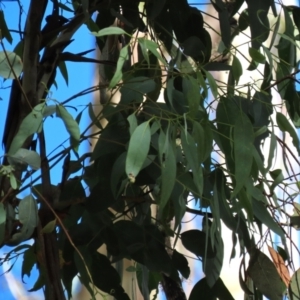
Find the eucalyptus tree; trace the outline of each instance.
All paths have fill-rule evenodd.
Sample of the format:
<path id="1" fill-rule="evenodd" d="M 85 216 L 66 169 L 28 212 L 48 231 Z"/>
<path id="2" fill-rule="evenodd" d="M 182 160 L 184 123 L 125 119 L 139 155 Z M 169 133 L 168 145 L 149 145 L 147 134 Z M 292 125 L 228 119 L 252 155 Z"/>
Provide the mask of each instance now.
<path id="1" fill-rule="evenodd" d="M 220 25 L 220 42 L 216 51 L 208 31 L 216 30 L 203 20 L 203 12 L 189 5 L 187 0 L 136 1 L 132 0 L 66 1 L 31 0 L 24 27 L 19 30 L 20 41 L 12 52 L 5 48 L 3 41 L 12 42 L 12 31 L 5 24 L 5 8 L 0 12 L 2 45 L 0 75 L 12 80 L 9 104 L 3 138 L 5 153 L 1 166 L 0 245 L 14 246 L 1 262 L 23 255 L 22 276 L 29 276 L 34 265 L 39 269 L 39 277 L 30 291 L 44 289 L 45 299 L 63 299 L 72 297 L 72 281 L 78 275 L 93 299 L 100 290 L 118 299 L 132 299 L 132 295 L 125 293 L 118 273 L 111 263 L 127 258 L 135 262 L 134 266 L 126 271 L 135 273 L 141 293 L 145 299 L 161 284 L 168 299 L 187 299 L 180 282 L 190 277 L 190 269 L 186 257 L 176 247 L 179 240 L 194 258 L 202 261 L 204 276 L 192 289 L 189 299 L 234 299 L 220 277 L 225 244 L 220 230 L 224 225 L 231 230 L 233 243 L 231 259 L 235 259 L 238 250 L 242 258 L 239 273 L 241 289 L 256 300 L 264 295 L 271 299 L 282 299 L 286 292 L 293 299 L 299 299 L 298 271 L 293 264 L 296 246 L 290 238 L 290 228 L 299 226 L 299 206 L 296 202 L 298 191 L 299 139 L 295 130 L 299 125 L 300 108 L 297 85 L 300 8 L 293 6 L 279 6 L 273 1 L 240 0 L 232 1 L 210 1 L 216 12 L 215 18 Z M 67 61 L 89 62 L 101 65 L 101 82 L 61 102 L 53 101 L 49 94 L 56 81 L 56 69 L 60 69 L 66 81 L 68 77 Z M 80 26 L 86 26 L 95 37 L 95 43 L 100 51 L 113 51 L 109 59 L 101 60 L 86 58 L 87 51 L 75 54 L 66 50 Z M 53 116 L 62 119 L 70 136 L 69 142 L 56 155 L 46 152 L 46 141 L 52 138 L 44 133 L 43 126 Z M 74 99 L 97 90 L 105 97 L 100 113 L 94 113 L 93 103 L 87 103 L 74 119 L 69 107 Z M 262 69 L 262 81 L 248 83 L 246 91 L 241 91 L 240 78 L 244 72 Z M 182 232 L 182 218 L 187 213 L 202 217 L 202 226 Z M 59 161 L 63 161 L 61 183 L 53 185 L 50 172 Z M 248 35 L 248 55 L 232 44 L 233 38 Z M 90 153 L 81 154 L 80 147 L 96 139 L 96 145 Z M 215 80 L 211 71 L 229 73 L 226 83 Z M 275 155 L 281 148 L 283 169 L 274 167 Z M 78 123 L 85 114 L 89 114 L 90 122 L 85 128 Z M 282 100 L 281 106 L 273 102 L 274 88 Z M 106 245 L 108 255 L 99 254 L 98 248 Z M 53 5 L 52 15 L 45 16 L 47 5 Z M 284 136 L 292 137 L 292 145 L 285 143 Z M 20 192 L 29 190 L 28 196 L 20 199 Z M 268 244 L 272 260 L 264 253 Z M 89 130 L 93 125 L 99 129 L 92 135 Z M 118 91 L 121 95 L 117 102 L 112 96 Z M 239 62 L 242 56 L 246 59 L 247 64 Z M 281 20 L 285 23 L 284 30 L 280 24 Z M 107 120 L 104 128 L 101 120 Z"/>

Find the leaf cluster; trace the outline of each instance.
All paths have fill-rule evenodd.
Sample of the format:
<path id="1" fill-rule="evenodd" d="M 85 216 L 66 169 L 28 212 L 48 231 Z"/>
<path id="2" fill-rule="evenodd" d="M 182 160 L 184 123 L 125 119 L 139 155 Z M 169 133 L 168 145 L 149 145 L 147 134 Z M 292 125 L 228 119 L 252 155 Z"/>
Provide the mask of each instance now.
<path id="1" fill-rule="evenodd" d="M 125 258 L 134 262 L 134 266 L 126 271 L 135 272 L 140 290 L 145 299 L 167 277 L 178 286 L 190 276 L 190 267 L 184 253 L 176 248 L 179 241 L 193 258 L 201 260 L 205 277 L 194 285 L 189 299 L 230 299 L 234 299 L 220 277 L 224 258 L 224 242 L 221 234 L 223 225 L 231 230 L 233 243 L 231 259 L 235 258 L 238 249 L 242 258 L 240 273 L 240 284 L 245 293 L 257 299 L 263 294 L 271 299 L 280 299 L 287 290 L 293 300 L 299 298 L 298 269 L 290 279 L 286 262 L 292 264 L 287 241 L 290 237 L 281 220 L 285 220 L 287 227 L 299 227 L 299 210 L 294 201 L 299 192 L 298 175 L 295 170 L 300 152 L 299 138 L 295 129 L 300 126 L 299 93 L 296 89 L 297 57 L 300 8 L 292 6 L 281 6 L 286 31 L 280 32 L 280 19 L 274 1 L 211 1 L 220 24 L 220 52 L 218 61 L 212 53 L 212 41 L 201 11 L 189 5 L 186 0 L 136 1 L 119 0 L 105 1 L 81 1 L 66 5 L 54 0 L 54 12 L 71 12 L 75 14 L 69 21 L 61 15 L 56 15 L 59 27 L 46 32 L 43 42 L 44 52 L 40 62 L 42 78 L 48 78 L 41 92 L 42 81 L 36 81 L 37 103 L 29 101 L 26 86 L 26 70 L 22 73 L 22 56 L 25 69 L 26 52 L 9 52 L 4 49 L 0 54 L 0 76 L 15 79 L 11 95 L 19 90 L 19 100 L 28 101 L 25 114 L 15 121 L 16 130 L 12 130 L 10 142 L 4 141 L 7 152 L 0 171 L 2 177 L 0 215 L 0 241 L 2 245 L 16 246 L 4 260 L 23 253 L 22 277 L 29 276 L 34 265 L 39 268 L 39 277 L 31 291 L 49 286 L 49 272 L 48 256 L 43 243 L 50 237 L 54 238 L 57 273 L 71 299 L 73 277 L 78 276 L 94 298 L 99 289 L 117 299 L 129 299 L 121 283 L 121 277 L 113 265 Z M 109 100 L 97 114 L 92 104 L 86 106 L 91 122 L 84 131 L 78 126 L 85 109 L 74 118 L 65 104 L 74 98 L 53 105 L 46 97 L 59 67 L 68 84 L 67 60 L 104 64 L 109 84 L 96 86 L 74 97 L 104 88 L 112 92 Z M 83 23 L 90 29 L 100 52 L 113 40 L 115 48 L 121 45 L 116 60 L 108 61 L 90 60 L 83 56 L 89 51 L 78 54 L 66 52 L 65 48 L 71 41 L 68 32 L 74 33 Z M 43 125 L 54 114 L 63 120 L 66 130 L 70 136 L 70 144 L 57 155 L 47 154 L 44 142 L 51 137 L 44 136 Z M 263 79 L 257 84 L 249 84 L 247 93 L 240 92 L 239 80 L 246 70 L 240 61 L 239 48 L 232 45 L 233 39 L 249 33 L 248 71 L 260 71 Z M 202 226 L 182 231 L 182 219 L 187 212 L 201 217 Z M 64 160 L 61 183 L 56 186 L 51 184 L 49 171 L 58 162 Z M 91 153 L 80 156 L 79 145 L 96 140 Z M 287 115 L 275 103 L 271 88 L 275 88 L 287 110 Z M 284 169 L 274 167 L 275 153 L 282 148 Z M 41 183 L 32 182 L 27 187 L 26 178 L 41 169 Z M 210 71 L 228 72 L 228 80 L 224 82 L 215 79 Z M 16 196 L 29 186 L 30 195 L 20 200 Z M 275 233 L 281 240 L 275 252 L 272 237 Z M 272 261 L 263 251 L 264 244 L 270 245 Z M 292 138 L 292 145 L 288 145 L 281 137 L 282 132 Z M 29 144 L 36 137 L 41 149 L 33 149 Z M 9 29 L 2 31 L 2 37 L 11 42 Z M 267 17 L 270 11 L 276 20 L 273 27 Z M 101 254 L 97 251 L 105 244 L 108 255 Z M 33 245 L 20 244 L 31 238 L 35 239 Z M 293 205 L 295 214 L 291 217 L 287 211 Z M 98 127 L 96 133 L 87 133 L 92 126 Z M 120 96 L 117 102 L 113 96 L 117 91 Z M 244 2 L 248 7 L 239 13 Z M 0 21 L 6 23 L 1 11 Z M 233 16 L 238 19 L 232 27 Z M 246 283 L 253 280 L 252 288 Z M 133 48 L 137 54 L 133 61 Z"/>

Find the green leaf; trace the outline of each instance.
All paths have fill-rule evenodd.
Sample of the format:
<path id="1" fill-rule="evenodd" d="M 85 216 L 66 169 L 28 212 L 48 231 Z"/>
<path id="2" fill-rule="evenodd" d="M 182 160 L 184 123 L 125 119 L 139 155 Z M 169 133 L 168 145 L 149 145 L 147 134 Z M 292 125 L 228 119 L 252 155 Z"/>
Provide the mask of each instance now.
<path id="1" fill-rule="evenodd" d="M 59 7 L 63 10 L 73 13 L 74 13 L 74 10 L 73 10 L 64 4 L 60 2 L 58 3 L 58 7 Z"/>
<path id="2" fill-rule="evenodd" d="M 232 71 L 233 77 L 235 81 L 236 85 L 237 83 L 238 85 L 239 79 L 242 75 L 243 73 L 243 69 L 241 64 L 239 60 L 236 56 L 233 56 L 232 67 Z"/>
<path id="3" fill-rule="evenodd" d="M 91 32 L 94 36 L 98 37 L 110 35 L 121 35 L 126 34 L 124 35 L 130 36 L 127 32 L 122 29 L 122 28 L 114 26 L 112 26 L 110 27 L 104 28 L 97 32 Z"/>
<path id="4" fill-rule="evenodd" d="M 80 131 L 78 123 L 76 122 L 70 113 L 66 110 L 64 106 L 60 105 L 57 105 L 57 116 L 61 118 L 62 119 L 67 130 L 70 135 L 71 139 L 71 143 L 75 150 L 77 151 L 79 142 L 80 140 Z"/>
<path id="5" fill-rule="evenodd" d="M 203 173 L 202 168 L 198 159 L 198 152 L 195 140 L 192 137 L 188 132 L 185 133 L 183 129 L 181 132 L 181 140 L 184 153 L 186 157 L 187 163 L 186 169 L 192 169 L 193 173 L 193 180 L 197 188 L 199 195 L 202 195 L 203 187 Z"/>
<path id="6" fill-rule="evenodd" d="M 2 246 L 4 239 L 5 235 L 6 223 L 6 211 L 4 207 L 3 203 L 0 203 L 0 243 Z"/>
<path id="7" fill-rule="evenodd" d="M 163 59 L 161 55 L 161 54 L 156 50 L 160 48 L 158 44 L 153 41 L 149 40 L 145 38 L 138 38 L 138 42 L 142 49 L 146 49 L 150 51 L 155 57 L 163 63 L 163 65 L 167 65 L 166 61 Z"/>
<path id="8" fill-rule="evenodd" d="M 49 233 L 53 232 L 56 226 L 56 219 L 55 219 L 51 221 L 46 224 L 42 229 L 42 233 L 46 234 Z"/>
<path id="9" fill-rule="evenodd" d="M 35 199 L 31 196 L 33 195 L 29 195 L 22 200 L 20 201 L 19 208 L 19 221 L 22 225 L 21 229 L 16 233 L 12 236 L 8 243 L 10 245 L 16 245 L 25 240 L 29 239 L 32 235 L 38 223 L 38 216 L 37 205 Z"/>
<path id="10" fill-rule="evenodd" d="M 241 189 L 249 178 L 251 171 L 253 158 L 252 147 L 254 139 L 254 135 L 252 123 L 249 119 L 245 114 L 241 112 L 237 117 L 236 115 L 236 121 L 234 127 L 234 137 L 233 135 L 234 143 L 234 152 L 235 174 L 234 172 L 235 177 L 236 185 L 232 193 L 231 198 L 233 198 Z"/>
<path id="11" fill-rule="evenodd" d="M 92 255 L 91 271 L 93 282 L 97 288 L 113 296 L 118 300 L 128 300 L 129 298 L 125 293 L 124 289 L 121 287 L 120 282 L 121 282 L 120 277 L 117 271 L 111 264 L 110 260 L 105 256 L 97 252 Z"/>
<path id="12" fill-rule="evenodd" d="M 209 258 L 213 258 L 216 254 L 212 247 L 210 239 L 204 232 L 199 230 L 194 229 L 192 230 L 186 231 L 182 233 L 181 234 L 181 238 L 183 246 L 188 250 L 198 256 Z"/>
<path id="13" fill-rule="evenodd" d="M 18 184 L 15 176 L 12 172 L 10 175 L 9 173 L 10 184 L 13 189 L 17 189 L 18 188 Z"/>
<path id="14" fill-rule="evenodd" d="M 195 117 L 199 110 L 200 98 L 200 86 L 195 78 L 189 76 L 187 77 L 183 77 L 182 84 L 183 89 L 183 93 L 186 99 L 186 103 L 188 103 L 189 111 L 191 118 Z"/>
<path id="15" fill-rule="evenodd" d="M 147 77 L 141 76 L 137 76 L 139 77 L 133 77 L 128 80 L 123 84 L 121 89 L 120 91 L 122 96 L 121 97 L 120 103 L 125 106 L 130 103 L 132 102 L 136 103 L 140 103 L 143 101 L 144 95 L 154 90 L 156 86 L 155 81 Z"/>
<path id="16" fill-rule="evenodd" d="M 299 300 L 300 298 L 300 267 L 293 275 L 290 282 L 289 287 L 289 295 L 291 300 Z"/>
<path id="17" fill-rule="evenodd" d="M 208 285 L 205 277 L 204 277 L 195 284 L 188 299 L 189 300 L 198 300 L 203 298 L 203 295 L 205 295 L 205 300 L 214 300 L 216 299 L 214 291 L 216 291 Z"/>
<path id="18" fill-rule="evenodd" d="M 138 125 L 136 115 L 137 114 L 133 113 L 127 117 L 127 119 L 129 123 L 129 130 L 131 136 Z"/>
<path id="19" fill-rule="evenodd" d="M 288 132 L 292 138 L 293 145 L 294 145 L 298 152 L 298 155 L 300 155 L 299 140 L 298 136 L 294 128 L 283 114 L 279 112 L 278 111 L 276 115 L 276 119 L 279 129 L 280 127 L 280 130 Z"/>
<path id="20" fill-rule="evenodd" d="M 166 136 L 162 129 L 159 136 L 158 144 L 159 150 L 159 154 L 161 165 L 161 172 L 162 170 L 161 180 L 160 203 L 159 201 L 160 207 L 161 212 L 169 200 L 175 183 L 176 175 L 176 160 L 174 150 L 174 146 L 170 139 L 168 132 Z"/>
<path id="21" fill-rule="evenodd" d="M 238 22 L 239 29 L 242 31 L 244 31 L 249 25 L 249 20 L 248 9 L 244 9 L 240 15 Z"/>
<path id="22" fill-rule="evenodd" d="M 93 106 L 93 103 L 90 102 L 88 105 L 88 110 L 89 116 L 94 125 L 96 125 L 99 129 L 103 130 L 103 128 L 99 120 L 99 114 L 97 117 L 95 114 Z"/>
<path id="23" fill-rule="evenodd" d="M 90 295 L 94 295 L 93 289 L 92 288 L 90 284 L 91 279 L 90 276 L 92 259 L 90 253 L 87 249 L 87 248 L 83 246 L 78 246 L 80 247 L 77 247 L 81 254 L 83 258 L 84 259 L 81 258 L 77 252 L 78 251 L 74 251 L 74 261 L 77 270 L 80 275 L 80 280 L 84 285 L 87 289 L 89 291 Z"/>
<path id="24" fill-rule="evenodd" d="M 12 155 L 16 153 L 18 149 L 22 147 L 27 138 L 35 133 L 37 133 L 41 131 L 43 124 L 43 113 L 45 106 L 44 102 L 34 107 L 32 111 L 25 117 L 21 124 L 18 132 L 14 138 L 9 149 L 8 154 Z"/>
<path id="25" fill-rule="evenodd" d="M 259 51 L 254 48 L 251 48 L 250 46 L 249 50 L 249 54 L 252 59 L 258 63 L 264 64 L 266 61 L 265 56 L 259 52 Z"/>
<path id="26" fill-rule="evenodd" d="M 173 251 L 172 258 L 172 262 L 177 270 L 181 273 L 183 277 L 187 279 L 189 277 L 190 273 L 190 269 L 188 263 L 188 261 L 184 255 L 178 252 L 174 249 Z"/>
<path id="27" fill-rule="evenodd" d="M 46 118 L 46 117 L 51 116 L 55 113 L 56 113 L 56 105 L 48 105 L 46 106 L 45 106 L 42 113 L 43 113 L 43 117 Z"/>
<path id="28" fill-rule="evenodd" d="M 247 2 L 248 6 L 248 10 L 249 18 L 248 18 L 250 25 L 251 37 L 252 47 L 258 50 L 262 42 L 266 41 L 269 35 L 270 30 L 270 26 L 268 16 L 269 8 L 270 10 L 271 1 L 258 1 L 252 0 Z"/>
<path id="29" fill-rule="evenodd" d="M 8 51 L 4 52 L 5 51 L 0 51 L 0 76 L 7 79 L 16 79 L 21 75 L 23 68 L 23 64 L 21 58 L 13 52 Z"/>
<path id="30" fill-rule="evenodd" d="M 211 74 L 209 72 L 204 70 L 206 77 L 208 81 L 209 86 L 213 95 L 215 99 L 218 99 L 219 98 L 218 91 L 218 87 L 215 80 Z"/>
<path id="31" fill-rule="evenodd" d="M 22 267 L 21 276 L 22 274 L 22 281 L 24 277 L 24 275 L 26 275 L 29 277 L 30 277 L 32 269 L 35 263 L 37 263 L 37 259 L 35 251 L 35 249 L 32 245 L 31 247 L 27 249 L 24 253 Z"/>
<path id="32" fill-rule="evenodd" d="M 198 300 L 203 298 L 203 295 L 205 295 L 205 300 L 215 300 L 217 296 L 219 300 L 224 300 L 235 300 L 234 299 L 231 294 L 227 288 L 224 284 L 221 278 L 219 278 L 216 282 L 213 287 L 209 287 L 209 286 L 205 277 L 196 283 L 191 292 L 190 296 L 188 300 Z"/>
<path id="33" fill-rule="evenodd" d="M 44 287 L 45 283 L 45 271 L 41 271 L 44 269 L 41 269 L 39 275 L 38 279 L 37 279 L 32 288 L 27 291 L 31 292 L 38 291 L 40 289 Z"/>
<path id="34" fill-rule="evenodd" d="M 275 188 L 278 184 L 283 183 L 284 179 L 284 177 L 281 169 L 277 169 L 269 172 L 273 180 L 274 180 L 270 188 L 271 191 L 273 192 Z"/>
<path id="35" fill-rule="evenodd" d="M 111 189 L 115 199 L 117 199 L 122 191 L 119 187 L 119 185 L 120 181 L 125 174 L 124 168 L 125 170 L 125 165 L 127 153 L 125 152 L 123 152 L 116 160 L 112 168 L 111 179 Z"/>
<path id="36" fill-rule="evenodd" d="M 0 10 L 0 26 L 1 34 L 0 39 L 6 38 L 7 41 L 11 44 L 13 40 L 9 30 L 6 23 L 3 10 Z"/>
<path id="37" fill-rule="evenodd" d="M 250 276 L 258 290 L 268 298 L 274 300 L 282 300 L 284 289 L 284 285 L 272 261 L 263 253 L 259 250 L 255 249 L 250 258 L 249 265 L 247 269 L 247 274 Z"/>
<path id="38" fill-rule="evenodd" d="M 39 155 L 39 154 L 34 151 L 23 148 L 19 148 L 16 153 L 12 155 L 8 155 L 8 160 L 10 164 L 14 166 L 23 165 L 28 165 L 34 170 L 38 170 L 40 167 L 41 163 L 41 159 Z"/>
<path id="39" fill-rule="evenodd" d="M 110 82 L 109 87 L 110 88 L 111 88 L 115 87 L 122 78 L 123 75 L 122 70 L 123 66 L 125 62 L 129 57 L 128 50 L 129 52 L 129 50 L 128 46 L 126 46 L 121 49 L 117 63 L 117 65 L 114 76 L 113 77 Z"/>
<path id="40" fill-rule="evenodd" d="M 271 216 L 264 203 L 260 201 L 253 199 L 252 203 L 253 211 L 254 214 L 260 222 L 264 224 L 271 230 L 276 234 L 282 237 L 284 236 L 284 232 L 274 220 L 275 219 Z"/>
<path id="41" fill-rule="evenodd" d="M 144 122 L 137 127 L 134 131 L 130 139 L 127 154 L 125 167 L 126 173 L 128 177 L 131 182 L 135 182 L 135 179 L 141 169 L 148 154 L 150 146 L 151 134 L 149 122 Z"/>
<path id="42" fill-rule="evenodd" d="M 206 275 L 206 279 L 209 286 L 213 287 L 217 281 L 220 275 L 221 270 L 223 265 L 224 253 L 224 245 L 219 231 L 214 229 L 214 222 L 210 227 L 210 231 L 215 230 L 215 233 L 211 233 L 214 237 L 213 244 L 216 254 L 213 258 L 204 257 L 203 266 L 203 270 Z M 216 222 L 216 226 L 218 226 Z"/>
<path id="43" fill-rule="evenodd" d="M 59 69 L 65 81 L 67 86 L 68 86 L 69 80 L 68 76 L 68 72 L 65 61 L 60 60 L 58 66 Z"/>

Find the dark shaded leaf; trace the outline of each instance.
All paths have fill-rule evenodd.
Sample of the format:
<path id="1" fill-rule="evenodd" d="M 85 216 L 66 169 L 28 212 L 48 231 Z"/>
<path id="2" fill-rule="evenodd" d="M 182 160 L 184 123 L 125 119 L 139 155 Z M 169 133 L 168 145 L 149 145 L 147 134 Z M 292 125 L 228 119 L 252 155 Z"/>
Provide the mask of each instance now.
<path id="1" fill-rule="evenodd" d="M 0 245 L 2 245 L 3 241 L 4 241 L 6 225 L 6 220 L 7 216 L 6 215 L 6 211 L 2 202 L 0 205 Z"/>
<path id="2" fill-rule="evenodd" d="M 256 287 L 267 297 L 273 300 L 282 300 L 284 289 L 284 285 L 274 265 L 270 259 L 263 253 L 259 250 L 255 249 L 251 255 L 249 263 L 249 266 L 247 270 L 247 274 L 251 277 Z"/>
<path id="3" fill-rule="evenodd" d="M 202 231 L 194 229 L 195 230 L 184 231 L 186 232 L 181 233 L 181 236 L 182 242 L 185 248 L 193 253 L 198 256 L 209 258 L 213 258 L 216 254 L 214 250 L 212 249 L 211 242 L 210 238 L 206 236 L 206 234 Z"/>
<path id="4" fill-rule="evenodd" d="M 174 249 L 172 256 L 172 262 L 177 270 L 180 272 L 183 277 L 187 279 L 188 278 L 190 274 L 190 270 L 187 259 L 186 259 L 184 255 L 180 253 L 175 250 Z"/>
<path id="5" fill-rule="evenodd" d="M 29 278 L 30 277 L 32 269 L 35 263 L 37 263 L 37 259 L 34 247 L 32 245 L 31 247 L 27 249 L 24 253 L 21 274 L 23 283 L 24 274 L 25 276 L 26 274 Z"/>
<path id="6" fill-rule="evenodd" d="M 289 295 L 291 300 L 299 300 L 300 298 L 300 269 L 298 269 L 293 275 L 291 279 L 291 281 L 289 287 Z"/>
<path id="7" fill-rule="evenodd" d="M 271 2 L 272 1 L 265 1 L 247 0 L 248 8 L 249 19 L 251 35 L 252 47 L 255 49 L 259 49 L 260 46 L 262 42 L 266 41 L 269 35 L 270 29 L 269 21 L 267 15 L 270 8 Z"/>
<path id="8" fill-rule="evenodd" d="M 6 38 L 7 41 L 11 44 L 13 40 L 9 30 L 6 23 L 4 14 L 3 10 L 0 10 L 0 25 L 1 35 L 1 39 Z"/>

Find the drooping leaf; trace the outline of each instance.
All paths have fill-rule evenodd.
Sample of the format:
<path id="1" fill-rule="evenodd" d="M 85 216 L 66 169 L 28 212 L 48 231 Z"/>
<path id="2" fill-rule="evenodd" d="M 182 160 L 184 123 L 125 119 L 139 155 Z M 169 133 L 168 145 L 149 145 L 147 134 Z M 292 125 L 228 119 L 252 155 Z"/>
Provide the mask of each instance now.
<path id="1" fill-rule="evenodd" d="M 180 253 L 175 250 L 174 249 L 172 256 L 172 261 L 174 265 L 177 269 L 181 273 L 183 277 L 187 279 L 188 278 L 190 274 L 190 270 L 187 259 L 186 259 L 184 255 Z"/>
<path id="2" fill-rule="evenodd" d="M 216 254 L 214 250 L 212 248 L 210 238 L 208 238 L 204 232 L 199 230 L 193 229 L 194 230 L 189 230 L 182 233 L 181 234 L 181 239 L 184 246 L 187 249 L 193 253 L 198 256 L 209 258 L 213 258 Z"/>
<path id="3" fill-rule="evenodd" d="M 141 103 L 143 100 L 144 95 L 147 94 L 155 89 L 156 85 L 154 81 L 154 80 L 144 76 L 139 76 L 137 77 L 133 77 L 126 81 L 123 85 L 120 91 L 121 91 L 121 98 L 120 102 L 122 105 L 126 105 L 133 102 L 134 103 Z"/>
<path id="4" fill-rule="evenodd" d="M 271 1 L 261 1 L 249 0 L 247 1 L 248 7 L 249 22 L 251 34 L 252 49 L 253 48 L 258 50 L 262 42 L 266 41 L 269 35 L 270 29 L 269 21 L 267 15 L 269 11 L 271 3 Z"/>
<path id="5" fill-rule="evenodd" d="M 279 112 L 277 112 L 276 116 L 276 120 L 280 130 L 288 132 L 292 138 L 293 145 L 294 145 L 298 152 L 298 155 L 300 155 L 300 144 L 298 136 L 294 128 L 283 114 Z"/>
<path id="6" fill-rule="evenodd" d="M 254 200 L 252 202 L 253 208 L 253 212 L 256 217 L 264 224 L 275 233 L 281 237 L 283 237 L 284 236 L 284 232 L 274 220 L 273 218 L 268 211 L 264 203 L 260 201 Z"/>
<path id="7" fill-rule="evenodd" d="M 248 117 L 244 114 L 240 112 L 240 115 L 236 117 L 236 120 L 234 128 L 234 137 L 233 135 L 234 143 L 234 150 L 235 170 L 235 174 L 236 185 L 234 190 L 231 196 L 232 197 L 238 193 L 249 177 L 251 171 L 252 165 L 253 156 L 252 151 L 252 145 L 254 138 L 253 127 Z"/>
<path id="8" fill-rule="evenodd" d="M 33 266 L 37 263 L 37 259 L 36 254 L 34 250 L 35 250 L 33 246 L 29 247 L 24 253 L 22 267 L 22 282 L 25 274 L 28 277 L 30 277 Z"/>
<path id="9" fill-rule="evenodd" d="M 236 56 L 233 56 L 232 67 L 232 71 L 233 77 L 234 79 L 236 84 L 238 84 L 240 78 L 243 73 L 242 65 L 241 64 L 239 60 Z"/>
<path id="10" fill-rule="evenodd" d="M 129 49 L 128 46 L 126 46 L 121 49 L 117 63 L 117 66 L 114 75 L 111 80 L 109 84 L 109 88 L 114 88 L 122 78 L 123 74 L 122 69 L 126 60 L 129 58 L 129 54 L 128 53 Z"/>
<path id="11" fill-rule="evenodd" d="M 136 127 L 133 133 L 130 140 L 126 159 L 126 163 L 125 167 L 126 173 L 130 181 L 134 182 L 136 177 L 141 169 L 148 154 L 150 146 L 151 135 L 150 126 L 149 122 L 145 122 Z"/>
<path id="12" fill-rule="evenodd" d="M 105 36 L 110 35 L 122 35 L 124 34 L 130 36 L 127 32 L 122 29 L 122 28 L 114 26 L 112 26 L 110 27 L 104 28 L 97 32 L 92 32 L 93 35 L 97 37 Z"/>
<path id="13" fill-rule="evenodd" d="M 70 137 L 71 143 L 75 150 L 77 150 L 80 139 L 80 131 L 78 123 L 75 121 L 71 114 L 67 111 L 65 107 L 61 105 L 57 105 L 57 116 L 60 117 L 63 121 L 67 130 L 70 135 Z"/>
<path id="14" fill-rule="evenodd" d="M 193 179 L 196 186 L 198 190 L 199 195 L 201 195 L 203 190 L 203 173 L 202 168 L 198 159 L 198 152 L 195 140 L 193 138 L 190 134 L 189 132 L 184 133 L 186 132 L 183 130 L 181 132 L 181 140 L 183 148 L 183 150 L 187 160 L 187 165 L 186 169 L 191 168 L 193 172 Z"/>
<path id="15" fill-rule="evenodd" d="M 273 263 L 264 253 L 257 249 L 255 249 L 251 255 L 248 268 L 247 269 L 247 274 L 250 276 L 254 283 L 261 293 L 270 299 L 278 300 L 282 300 L 284 289 L 284 285 Z"/>
<path id="16" fill-rule="evenodd" d="M 192 290 L 188 300 L 198 300 L 205 295 L 205 299 L 208 300 L 214 300 L 216 299 L 214 291 L 207 283 L 206 278 L 204 277 L 195 284 Z"/>
<path id="17" fill-rule="evenodd" d="M 259 51 L 254 48 L 251 48 L 250 46 L 249 51 L 250 56 L 255 62 L 259 63 L 264 64 L 266 60 L 264 55 L 259 52 Z"/>
<path id="18" fill-rule="evenodd" d="M 145 38 L 138 38 L 138 43 L 145 49 L 146 49 L 152 53 L 163 65 L 166 65 L 166 61 L 163 59 L 161 55 L 157 50 L 159 47 L 159 45 L 153 41 L 149 40 Z"/>
<path id="19" fill-rule="evenodd" d="M 219 300 L 224 300 L 235 300 L 234 299 L 231 294 L 227 288 L 224 284 L 221 278 L 219 278 L 216 282 L 213 287 L 209 287 L 209 286 L 205 277 L 196 283 L 192 290 L 188 300 L 197 300 L 202 299 L 205 294 L 205 300 L 215 300 L 217 296 Z"/>
<path id="20" fill-rule="evenodd" d="M 239 17 L 238 24 L 240 30 L 243 31 L 248 28 L 249 24 L 249 19 L 248 10 L 246 9 L 244 10 L 243 10 Z"/>
<path id="21" fill-rule="evenodd" d="M 4 52 L 5 51 L 0 51 L 0 76 L 7 79 L 16 79 L 20 76 L 23 69 L 23 64 L 21 58 L 13 52 L 8 51 Z"/>
<path id="22" fill-rule="evenodd" d="M 53 232 L 56 226 L 56 219 L 55 219 L 51 221 L 46 224 L 42 229 L 42 233 L 49 233 Z"/>
<path id="23" fill-rule="evenodd" d="M 131 136 L 138 125 L 137 120 L 135 113 L 134 113 L 130 115 L 130 117 L 129 115 L 127 119 L 129 123 L 129 127 L 130 125 L 129 129 L 130 133 Z"/>
<path id="24" fill-rule="evenodd" d="M 64 79 L 67 86 L 68 86 L 69 82 L 68 71 L 66 65 L 66 63 L 64 61 L 60 61 L 58 65 L 58 67 Z"/>
<path id="25" fill-rule="evenodd" d="M 41 270 L 39 274 L 39 277 L 38 278 L 31 289 L 27 290 L 30 292 L 38 291 L 39 290 L 44 287 L 45 283 L 46 283 L 45 274 L 44 275 L 45 271 L 43 270 Z"/>
<path id="26" fill-rule="evenodd" d="M 189 109 L 189 113 L 192 119 L 193 118 L 194 118 L 198 112 L 199 108 L 200 100 L 200 87 L 197 81 L 197 80 L 192 77 L 188 76 L 190 77 L 184 77 L 182 83 L 184 97 L 186 98 L 186 102 L 188 105 Z"/>
<path id="27" fill-rule="evenodd" d="M 213 95 L 215 99 L 218 99 L 218 87 L 215 80 L 211 74 L 209 72 L 205 71 L 205 74 L 207 78 L 209 85 L 210 88 Z"/>
<path id="28" fill-rule="evenodd" d="M 29 239 L 32 235 L 38 223 L 38 216 L 36 200 L 31 196 L 33 195 L 29 195 L 24 198 L 24 199 L 20 201 L 19 208 L 19 220 L 22 225 L 21 229 L 11 237 L 11 238 L 8 242 L 9 245 L 16 245 L 23 241 Z"/>
<path id="29" fill-rule="evenodd" d="M 291 300 L 299 300 L 300 298 L 300 283 L 299 285 L 300 279 L 300 267 L 293 275 L 290 282 L 289 289 L 289 295 Z"/>
<path id="30" fill-rule="evenodd" d="M 2 244 L 4 240 L 5 235 L 6 223 L 6 211 L 4 207 L 3 203 L 0 203 L 0 244 Z"/>
<path id="31" fill-rule="evenodd" d="M 215 257 L 211 258 L 204 257 L 203 266 L 203 270 L 206 275 L 206 279 L 209 286 L 212 287 L 215 285 L 219 278 L 223 264 L 224 254 L 224 245 L 220 232 L 216 229 L 214 233 L 214 238 L 212 247 L 214 247 L 215 251 Z M 210 227 L 211 230 L 214 230 L 212 224 Z M 217 223 L 219 222 L 214 221 Z"/>
<path id="32" fill-rule="evenodd" d="M 45 106 L 44 102 L 34 107 L 32 111 L 25 117 L 20 126 L 20 128 L 18 132 L 14 138 L 9 149 L 8 154 L 12 155 L 16 153 L 18 149 L 20 149 L 23 145 L 27 138 L 35 133 L 37 133 L 41 131 L 43 124 L 43 113 Z"/>
<path id="33" fill-rule="evenodd" d="M 0 24 L 1 34 L 1 38 L 6 38 L 7 41 L 11 44 L 13 40 L 13 39 L 9 30 L 6 23 L 4 14 L 3 10 L 0 10 Z"/>
<path id="34" fill-rule="evenodd" d="M 160 201 L 159 203 L 161 212 L 166 205 L 170 197 L 175 183 L 176 175 L 176 161 L 174 147 L 174 143 L 170 140 L 169 133 L 165 134 L 163 130 L 161 130 L 158 141 L 159 152 L 161 164 L 161 182 Z"/>
<path id="35" fill-rule="evenodd" d="M 231 30 L 229 14 L 228 10 L 225 4 L 222 0 L 216 0 L 215 2 L 211 2 L 216 10 L 218 12 L 220 25 L 221 33 L 222 40 L 226 48 L 229 49 L 231 46 Z"/>
<path id="36" fill-rule="evenodd" d="M 17 152 L 12 155 L 8 155 L 8 160 L 11 165 L 17 165 L 15 166 L 22 165 L 28 165 L 34 170 L 38 170 L 40 167 L 41 163 L 41 159 L 39 155 L 34 151 L 22 148 L 21 148 L 17 150 Z"/>

